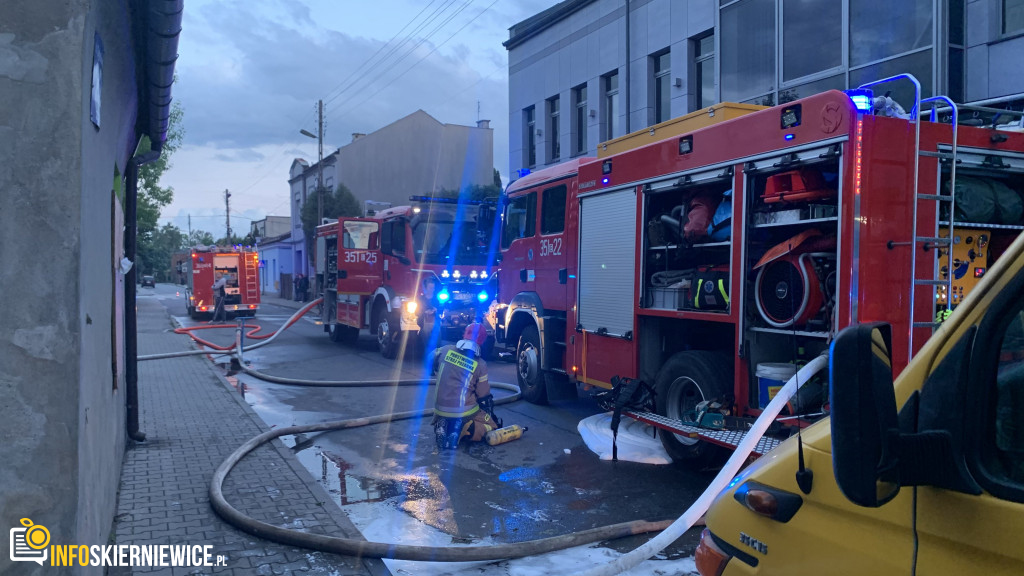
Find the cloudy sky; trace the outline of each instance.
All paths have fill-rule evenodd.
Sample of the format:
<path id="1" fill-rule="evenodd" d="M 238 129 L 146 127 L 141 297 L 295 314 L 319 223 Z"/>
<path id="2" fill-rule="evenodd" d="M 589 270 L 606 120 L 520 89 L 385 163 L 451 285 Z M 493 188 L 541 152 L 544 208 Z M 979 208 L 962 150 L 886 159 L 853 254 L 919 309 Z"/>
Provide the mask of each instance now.
<path id="1" fill-rule="evenodd" d="M 161 182 L 174 188 L 174 202 L 163 210 L 163 219 L 187 231 L 189 214 L 193 228 L 209 231 L 219 238 L 224 232 L 224 189 L 231 190 L 232 227 L 236 233 L 247 233 L 250 221 L 269 215 L 288 215 L 288 168 L 295 157 L 316 161 L 317 142 L 299 134 L 300 128 L 316 133 L 315 107 L 318 99 L 325 100 L 325 154 L 350 142 L 352 132 L 370 133 L 420 108 L 444 123 L 474 125 L 477 118 L 490 119 L 494 132 L 494 166 L 508 178 L 508 116 L 507 53 L 502 44 L 511 26 L 555 4 L 558 0 L 194 0 L 186 3 L 173 96 L 184 108 L 185 143 L 171 158 L 172 166 Z"/>

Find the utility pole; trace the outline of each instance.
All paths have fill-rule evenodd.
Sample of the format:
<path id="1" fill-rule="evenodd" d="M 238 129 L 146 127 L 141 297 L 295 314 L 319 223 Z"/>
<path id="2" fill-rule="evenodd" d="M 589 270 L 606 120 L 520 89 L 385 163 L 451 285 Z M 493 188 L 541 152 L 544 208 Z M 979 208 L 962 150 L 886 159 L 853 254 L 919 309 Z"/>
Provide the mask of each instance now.
<path id="1" fill-rule="evenodd" d="M 189 234 L 188 239 L 189 237 L 189 242 L 191 245 L 192 239 L 191 215 L 189 214 L 188 214 L 188 228 Z"/>
<path id="2" fill-rule="evenodd" d="M 317 217 L 316 226 L 319 226 L 323 221 L 323 194 L 324 190 L 323 177 L 323 140 L 324 132 L 323 103 L 322 99 L 317 102 L 318 123 L 316 136 L 308 131 L 304 129 L 299 130 L 301 134 L 308 137 L 317 139 L 318 143 L 318 172 L 316 192 L 317 194 Z M 321 278 L 318 274 L 316 277 L 315 289 L 318 295 L 321 290 Z"/>
<path id="3" fill-rule="evenodd" d="M 230 224 L 230 200 L 231 195 L 227 188 L 224 192 L 226 211 L 226 239 L 230 242 L 232 236 L 232 232 Z"/>

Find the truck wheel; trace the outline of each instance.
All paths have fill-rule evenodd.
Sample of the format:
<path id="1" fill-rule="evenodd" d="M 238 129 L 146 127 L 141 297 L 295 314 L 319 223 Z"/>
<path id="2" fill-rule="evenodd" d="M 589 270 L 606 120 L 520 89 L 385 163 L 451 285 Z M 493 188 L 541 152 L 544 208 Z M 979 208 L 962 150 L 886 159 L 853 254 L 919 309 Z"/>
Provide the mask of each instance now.
<path id="1" fill-rule="evenodd" d="M 380 309 L 378 313 L 377 340 L 379 350 L 383 357 L 389 359 L 393 359 L 397 357 L 399 346 L 399 327 L 394 318 L 383 309 Z"/>
<path id="2" fill-rule="evenodd" d="M 348 326 L 338 323 L 333 323 L 328 325 L 328 336 L 332 342 L 344 342 L 346 339 L 346 334 Z"/>
<path id="3" fill-rule="evenodd" d="M 543 405 L 548 403 L 547 392 L 544 373 L 540 365 L 539 335 L 536 326 L 526 326 L 522 333 L 517 348 L 516 358 L 517 366 L 517 381 L 523 398 L 534 404 Z"/>
<path id="4" fill-rule="evenodd" d="M 688 351 L 675 354 L 663 365 L 656 378 L 656 406 L 658 414 L 679 421 L 704 400 L 723 399 L 733 384 L 733 368 L 726 354 L 706 351 Z M 728 455 L 728 450 L 702 440 L 677 435 L 665 430 L 659 430 L 661 441 L 669 456 L 676 461 L 686 462 L 699 468 L 711 467 L 722 463 Z"/>

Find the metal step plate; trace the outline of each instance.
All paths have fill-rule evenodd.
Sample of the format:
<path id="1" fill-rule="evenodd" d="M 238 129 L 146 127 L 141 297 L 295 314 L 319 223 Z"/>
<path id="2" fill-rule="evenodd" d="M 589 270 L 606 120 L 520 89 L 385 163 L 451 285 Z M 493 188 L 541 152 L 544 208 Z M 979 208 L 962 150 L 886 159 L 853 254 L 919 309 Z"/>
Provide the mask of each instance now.
<path id="1" fill-rule="evenodd" d="M 624 411 L 623 415 L 673 433 L 692 438 L 698 438 L 720 446 L 736 450 L 747 432 L 730 430 L 716 430 L 686 425 L 680 421 L 649 412 L 636 412 Z M 757 443 L 752 454 L 760 456 L 765 454 L 780 444 L 783 441 L 773 437 L 763 436 Z"/>

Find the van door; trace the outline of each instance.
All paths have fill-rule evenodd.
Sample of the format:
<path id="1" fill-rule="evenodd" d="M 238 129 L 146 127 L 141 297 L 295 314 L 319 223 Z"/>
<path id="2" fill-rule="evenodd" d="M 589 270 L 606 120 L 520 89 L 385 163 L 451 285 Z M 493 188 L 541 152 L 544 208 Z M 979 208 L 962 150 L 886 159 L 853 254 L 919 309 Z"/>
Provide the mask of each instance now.
<path id="1" fill-rule="evenodd" d="M 959 421 L 949 424 L 953 432 L 962 426 L 964 454 L 971 476 L 983 490 L 979 496 L 935 487 L 918 488 L 917 524 L 919 540 L 918 573 L 1024 574 L 1024 548 L 1020 544 L 1024 528 L 1024 254 L 1007 254 L 1005 258 L 1015 258 L 1006 282 L 993 287 L 994 297 L 979 322 L 965 316 L 970 324 L 978 323 L 977 334 L 963 370 L 951 378 L 962 379 L 956 389 L 965 391 Z M 921 391 L 922 405 L 932 383 L 949 358 L 943 358 Z"/>

